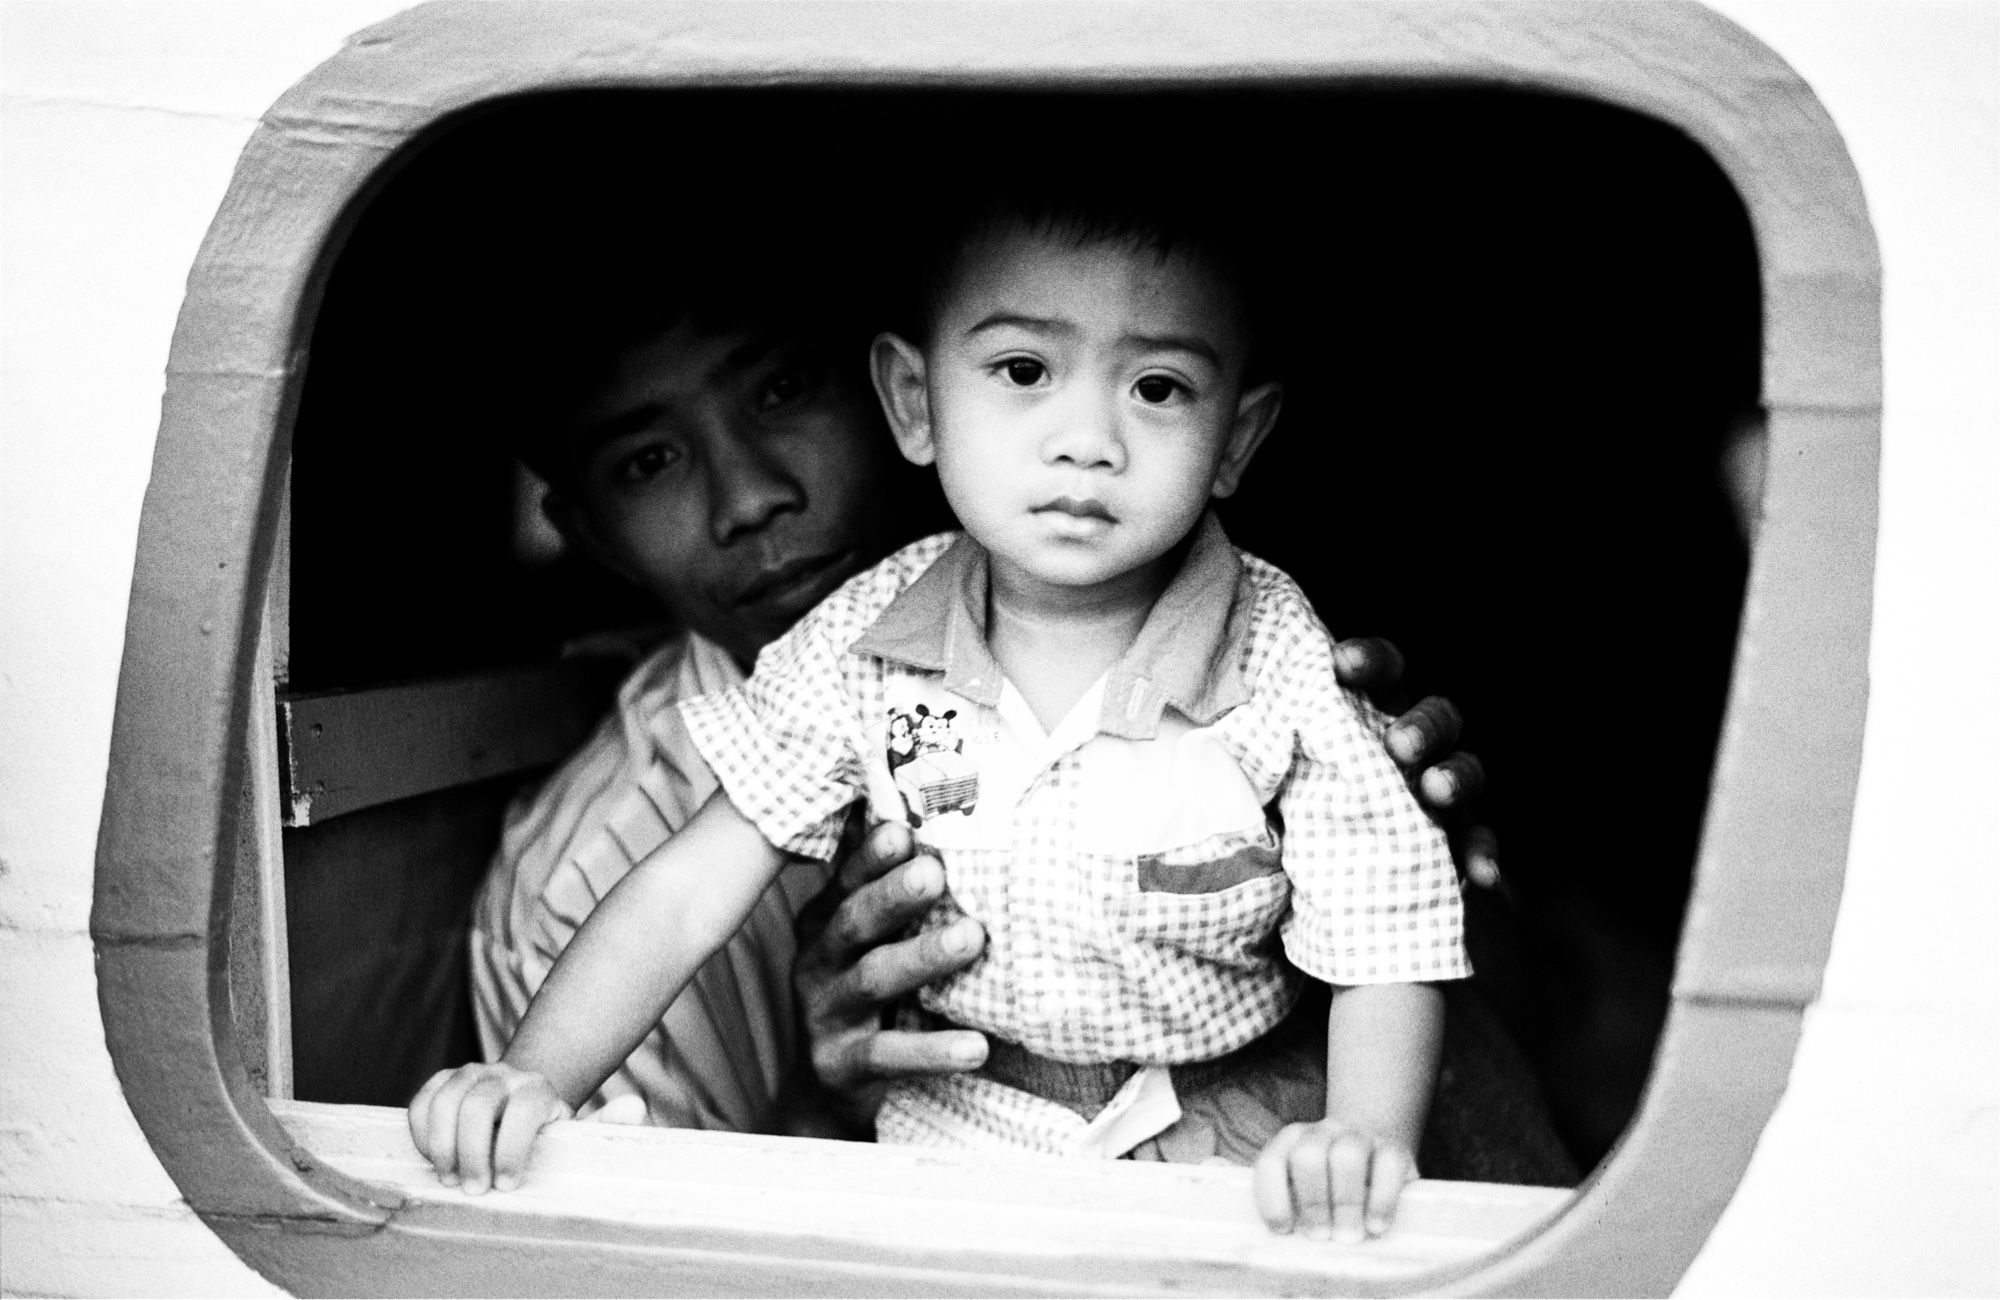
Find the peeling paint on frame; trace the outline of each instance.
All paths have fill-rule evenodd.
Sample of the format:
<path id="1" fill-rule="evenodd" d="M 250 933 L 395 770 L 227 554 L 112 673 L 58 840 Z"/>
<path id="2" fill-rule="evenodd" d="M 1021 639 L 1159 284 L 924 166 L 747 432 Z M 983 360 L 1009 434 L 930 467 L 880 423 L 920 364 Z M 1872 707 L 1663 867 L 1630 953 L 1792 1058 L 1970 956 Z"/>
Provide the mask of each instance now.
<path id="1" fill-rule="evenodd" d="M 133 1110 L 190 1204 L 242 1257 L 297 1293 L 536 1291 L 798 1290 L 838 1285 L 869 1292 L 1048 1289 L 1008 1270 L 1033 1247 L 1000 1243 L 970 1274 L 916 1244 L 897 1258 L 803 1231 L 739 1236 L 718 1256 L 689 1235 L 567 1220 L 548 1240 L 529 1241 L 478 1208 L 410 1215 L 394 1189 L 341 1175 L 296 1146 L 254 1087 L 229 1021 L 226 933 L 233 872 L 257 869 L 238 832 L 260 613 L 277 534 L 292 413 L 319 286 L 348 224 L 398 149 L 458 108 L 528 90 L 609 86 L 1182 87 L 1384 79 L 1541 87 L 1617 104 L 1676 124 L 1710 152 L 1741 193 L 1757 234 L 1765 312 L 1764 399 L 1770 414 L 1770 463 L 1737 660 L 1668 1022 L 1641 1112 L 1619 1148 L 1558 1218 L 1506 1255 L 1475 1265 L 1399 1279 L 1398 1289 L 1470 1293 L 1631 1294 L 1670 1290 L 1725 1206 L 1786 1083 L 1803 1009 L 1818 993 L 1844 867 L 1864 718 L 1880 415 L 1880 270 L 1858 180 L 1837 132 L 1811 91 L 1773 52 L 1696 4 L 1379 3 L 1234 5 L 903 4 L 688 5 L 436 3 L 364 31 L 270 110 L 250 142 L 195 264 L 169 359 L 163 419 L 144 509 L 112 742 L 92 920 L 108 1042 Z M 1248 1267 L 1181 1279 L 1195 1290 L 1293 1290 L 1301 1280 Z M 1080 1260 L 1062 1291 L 1131 1290 Z"/>

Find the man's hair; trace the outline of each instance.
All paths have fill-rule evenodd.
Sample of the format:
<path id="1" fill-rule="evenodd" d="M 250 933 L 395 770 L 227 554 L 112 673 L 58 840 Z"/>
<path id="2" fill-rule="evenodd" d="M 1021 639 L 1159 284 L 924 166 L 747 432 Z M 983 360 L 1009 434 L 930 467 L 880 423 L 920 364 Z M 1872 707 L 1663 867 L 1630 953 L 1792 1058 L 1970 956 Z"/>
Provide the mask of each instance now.
<path id="1" fill-rule="evenodd" d="M 770 222 L 676 230 L 667 247 L 637 219 L 598 225 L 545 247 L 509 318 L 506 370 L 518 377 L 516 392 L 504 408 L 502 432 L 518 457 L 547 482 L 565 488 L 582 468 L 572 427 L 580 410 L 609 381 L 621 352 L 678 326 L 711 336 L 744 331 L 819 342 L 831 364 L 865 368 L 866 344 L 882 308 L 869 300 L 873 280 L 864 279 L 852 240 L 800 236 L 796 228 L 780 229 L 774 216 Z"/>

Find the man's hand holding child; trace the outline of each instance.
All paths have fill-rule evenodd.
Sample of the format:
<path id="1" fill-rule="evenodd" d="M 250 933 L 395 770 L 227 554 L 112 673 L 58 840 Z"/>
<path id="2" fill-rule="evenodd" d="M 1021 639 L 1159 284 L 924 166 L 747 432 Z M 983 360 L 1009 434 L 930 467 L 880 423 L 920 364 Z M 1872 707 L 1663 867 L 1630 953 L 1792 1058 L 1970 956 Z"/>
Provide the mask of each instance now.
<path id="1" fill-rule="evenodd" d="M 921 1032 L 885 1028 L 885 1012 L 920 987 L 968 965 L 985 948 L 986 934 L 980 923 L 966 917 L 950 927 L 895 941 L 944 895 L 944 868 L 933 855 L 917 855 L 914 836 L 907 825 L 887 821 L 874 826 L 860 846 L 842 860 L 834 886 L 799 919 L 803 944 L 794 969 L 794 985 L 808 1041 L 813 1085 L 836 1128 L 871 1137 L 873 1114 L 890 1080 L 979 1068 L 988 1054 L 984 1035 L 972 1030 Z M 817 1133 L 809 1120 L 794 1124 L 800 1132 Z"/>

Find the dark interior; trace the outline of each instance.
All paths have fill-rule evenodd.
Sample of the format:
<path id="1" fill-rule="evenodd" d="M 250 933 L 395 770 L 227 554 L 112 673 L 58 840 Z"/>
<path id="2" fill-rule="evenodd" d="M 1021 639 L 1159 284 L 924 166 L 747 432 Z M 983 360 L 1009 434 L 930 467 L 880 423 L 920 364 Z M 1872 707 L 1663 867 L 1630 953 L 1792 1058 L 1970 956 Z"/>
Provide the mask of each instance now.
<path id="1" fill-rule="evenodd" d="M 1491 777 L 1482 817 L 1499 831 L 1509 892 L 1471 899 L 1476 977 L 1534 1062 L 1562 1135 L 1583 1167 L 1601 1158 L 1632 1115 L 1660 1029 L 1731 664 L 1748 554 L 1719 469 L 1727 435 L 1759 402 L 1760 304 L 1754 240 L 1741 201 L 1707 154 L 1670 126 L 1597 104 L 1506 89 L 1346 88 L 1086 96 L 805 91 L 597 92 L 523 98 L 462 116 L 408 154 L 359 213 L 329 272 L 295 433 L 289 691 L 360 687 L 548 659 L 566 639 L 657 618 L 637 594 L 576 559 L 525 559 L 516 540 L 517 484 L 503 429 L 604 305 L 652 281 L 632 268 L 685 257 L 772 274 L 832 259 L 849 270 L 856 315 L 895 313 L 901 262 L 962 164 L 1032 170 L 1055 140 L 1086 147 L 1135 187 L 1208 187 L 1229 199 L 1271 277 L 1264 336 L 1288 389 L 1284 420 L 1223 517 L 1235 541 L 1297 576 L 1336 635 L 1384 634 L 1407 652 L 1409 693 L 1449 695 Z M 286 833 L 297 1095 L 305 1099 L 401 1105 L 430 1071 L 473 1055 L 462 952 L 467 903 L 493 846 L 511 778 L 402 800 Z"/>

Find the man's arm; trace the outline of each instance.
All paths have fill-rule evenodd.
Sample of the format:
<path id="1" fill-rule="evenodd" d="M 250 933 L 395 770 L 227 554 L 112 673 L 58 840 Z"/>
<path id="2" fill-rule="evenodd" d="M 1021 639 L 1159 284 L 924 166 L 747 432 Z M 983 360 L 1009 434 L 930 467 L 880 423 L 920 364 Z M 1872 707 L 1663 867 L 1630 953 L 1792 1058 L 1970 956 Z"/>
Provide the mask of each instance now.
<path id="1" fill-rule="evenodd" d="M 808 1098 L 795 1098 L 794 1117 L 800 1131 L 819 1133 L 829 1115 L 836 1129 L 864 1138 L 885 1083 L 896 1078 L 976 1069 L 985 1059 L 984 1037 L 970 1030 L 918 1033 L 883 1028 L 884 1015 L 896 1002 L 918 988 L 967 967 L 984 949 L 985 933 L 976 921 L 964 918 L 949 929 L 901 938 L 944 892 L 943 870 L 934 858 L 914 856 L 914 840 L 907 828 L 884 823 L 844 862 L 827 894 L 800 916 L 800 954 L 794 968 L 794 986 L 803 1019 L 812 1077 L 799 1081 Z M 1484 789 L 1484 772 L 1476 756 L 1454 750 L 1462 727 L 1458 712 L 1446 698 L 1428 697 L 1398 716 L 1387 737 L 1389 751 L 1433 817 L 1460 819 Z M 1338 682 L 1367 694 L 1380 706 L 1390 706 L 1403 672 L 1403 657 L 1393 644 L 1377 637 L 1338 642 L 1333 659 Z M 1489 887 L 1500 882 L 1491 832 L 1475 825 L 1453 836 L 1461 868 L 1475 884 Z"/>

